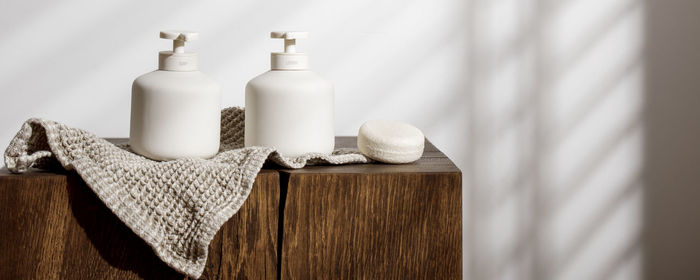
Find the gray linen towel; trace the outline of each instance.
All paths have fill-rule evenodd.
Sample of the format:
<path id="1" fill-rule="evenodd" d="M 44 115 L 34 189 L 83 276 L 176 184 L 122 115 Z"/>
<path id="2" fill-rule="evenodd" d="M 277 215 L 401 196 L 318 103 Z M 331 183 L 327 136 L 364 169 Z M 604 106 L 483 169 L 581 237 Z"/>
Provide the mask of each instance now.
<path id="1" fill-rule="evenodd" d="M 308 164 L 332 164 L 365 163 L 371 161 L 356 150 L 336 150 L 332 155 L 310 154 L 294 158 L 283 157 L 269 147 L 243 147 L 244 111 L 241 107 L 222 109 L 221 134 L 221 147 L 219 153 L 210 160 L 187 158 L 170 161 L 154 161 L 130 152 L 127 146 L 117 146 L 88 132 L 51 121 L 39 119 L 30 119 L 25 122 L 6 150 L 4 157 L 7 168 L 13 173 L 22 173 L 33 167 L 41 168 L 62 167 L 68 170 L 74 169 L 113 213 L 149 245 L 160 259 L 179 272 L 198 278 L 202 273 L 207 259 L 209 243 L 220 228 L 241 206 L 249 194 L 254 181 L 264 162 L 269 159 L 287 168 L 301 168 Z"/>

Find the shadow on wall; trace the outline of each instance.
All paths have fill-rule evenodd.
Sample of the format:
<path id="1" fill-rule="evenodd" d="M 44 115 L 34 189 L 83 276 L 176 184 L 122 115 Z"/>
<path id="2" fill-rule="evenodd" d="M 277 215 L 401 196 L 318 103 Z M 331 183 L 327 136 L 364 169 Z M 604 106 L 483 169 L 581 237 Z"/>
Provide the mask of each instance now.
<path id="1" fill-rule="evenodd" d="M 515 1 L 509 0 L 472 0 L 469 7 L 470 129 L 469 162 L 465 169 L 466 202 L 465 231 L 465 277 L 476 279 L 700 279 L 700 149 L 693 144 L 700 143 L 700 71 L 694 71 L 700 61 L 700 2 L 676 0 L 668 1 L 634 0 L 595 1 L 575 0 L 560 1 L 546 0 Z"/>
<path id="2" fill-rule="evenodd" d="M 647 164 L 644 171 L 645 191 L 645 230 L 644 235 L 645 279 L 700 279 L 700 91 L 700 15 L 700 2 L 676 0 L 668 1 L 648 1 L 647 3 L 647 39 L 646 114 L 647 132 L 645 136 Z"/>

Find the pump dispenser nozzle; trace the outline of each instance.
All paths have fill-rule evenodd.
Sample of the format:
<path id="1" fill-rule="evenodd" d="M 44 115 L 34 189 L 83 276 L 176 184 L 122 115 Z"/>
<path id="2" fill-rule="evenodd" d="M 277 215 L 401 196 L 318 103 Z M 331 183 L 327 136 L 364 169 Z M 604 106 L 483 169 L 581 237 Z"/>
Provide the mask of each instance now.
<path id="1" fill-rule="evenodd" d="M 308 32 L 271 32 L 270 38 L 280 38 L 284 39 L 284 53 L 296 53 L 295 44 L 296 46 L 296 39 L 308 39 Z"/>
<path id="2" fill-rule="evenodd" d="M 186 42 L 197 40 L 199 37 L 199 33 L 192 31 L 170 30 L 160 31 L 160 38 L 165 39 L 173 40 L 173 51 L 163 51 L 159 52 L 159 70 L 176 71 L 196 71 L 198 68 L 197 53 L 185 52 L 184 46 Z"/>
<path id="3" fill-rule="evenodd" d="M 308 69 L 308 57 L 305 53 L 296 53 L 296 39 L 308 39 L 308 32 L 290 31 L 279 31 L 277 32 L 271 32 L 269 37 L 273 38 L 284 39 L 284 52 L 275 52 L 271 53 L 271 66 L 272 70 L 304 70 Z"/>
<path id="4" fill-rule="evenodd" d="M 187 31 L 170 30 L 160 31 L 160 38 L 165 39 L 173 40 L 173 53 L 184 53 L 184 44 L 185 42 L 197 40 L 199 38 L 199 34 L 197 32 Z"/>

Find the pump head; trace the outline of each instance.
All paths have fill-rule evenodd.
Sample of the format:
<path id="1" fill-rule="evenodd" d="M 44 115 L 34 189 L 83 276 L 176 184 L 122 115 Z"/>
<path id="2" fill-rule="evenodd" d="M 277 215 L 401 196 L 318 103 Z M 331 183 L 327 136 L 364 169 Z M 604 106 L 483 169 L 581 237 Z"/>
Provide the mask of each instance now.
<path id="1" fill-rule="evenodd" d="M 165 39 L 173 40 L 173 47 L 172 51 L 163 51 L 159 52 L 159 70 L 176 71 L 196 71 L 198 67 L 197 54 L 190 52 L 185 52 L 184 45 L 185 47 L 185 42 L 190 42 L 198 39 L 199 35 L 197 32 L 180 30 L 165 30 L 160 32 L 160 38 Z"/>
<path id="2" fill-rule="evenodd" d="M 271 32 L 269 37 L 273 38 L 284 39 L 284 52 L 273 52 L 271 55 L 271 68 L 274 70 L 304 70 L 308 69 L 308 57 L 303 53 L 296 53 L 296 39 L 308 39 L 308 32 L 294 31 L 278 31 L 276 32 Z"/>
<path id="3" fill-rule="evenodd" d="M 296 39 L 308 39 L 308 32 L 271 32 L 270 37 L 273 38 L 279 38 L 284 39 L 284 53 L 296 53 Z"/>
<path id="4" fill-rule="evenodd" d="M 196 40 L 199 38 L 199 34 L 193 31 L 173 30 L 166 30 L 160 32 L 160 38 L 165 39 L 173 40 L 173 53 L 184 53 L 184 43 L 187 42 Z"/>

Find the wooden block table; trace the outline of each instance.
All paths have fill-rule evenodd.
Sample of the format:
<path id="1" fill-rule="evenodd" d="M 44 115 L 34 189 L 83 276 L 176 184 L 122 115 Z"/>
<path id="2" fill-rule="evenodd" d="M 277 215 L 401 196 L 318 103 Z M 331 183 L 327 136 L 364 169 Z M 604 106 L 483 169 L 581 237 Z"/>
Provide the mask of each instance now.
<path id="1" fill-rule="evenodd" d="M 32 172 L 22 175 L 8 175 L 5 169 L 0 175 L 0 272 L 1 279 L 93 279 L 184 278 L 157 258 L 149 246 L 120 221 L 95 195 L 74 172 Z M 279 184 L 279 174 L 271 170 L 262 170 L 248 199 L 238 213 L 222 227 L 210 245 L 210 253 L 204 276 L 215 278 L 232 279 L 228 276 L 245 276 L 256 279 L 274 278 L 277 270 L 276 266 Z"/>
<path id="2" fill-rule="evenodd" d="M 405 165 L 371 164 L 338 166 L 315 166 L 296 170 L 280 169 L 282 179 L 283 222 L 281 274 L 283 279 L 461 279 L 462 256 L 461 197 L 461 172 L 449 159 L 427 141 L 424 156 L 416 163 Z M 336 147 L 356 147 L 356 137 L 343 137 L 336 140 Z"/>
<path id="3" fill-rule="evenodd" d="M 294 171 L 268 165 L 259 173 L 250 196 L 238 213 L 221 228 L 210 245 L 208 263 L 201 279 L 300 279 L 319 278 L 342 279 L 412 279 L 419 278 L 442 279 L 462 279 L 461 223 L 461 173 L 447 157 L 427 141 L 424 157 L 415 163 L 404 165 L 371 164 L 338 166 L 314 166 Z M 34 170 L 22 175 L 9 174 L 6 169 L 0 171 L 0 279 L 166 279 L 185 278 L 159 260 L 150 248 L 112 214 L 74 172 Z M 337 137 L 336 147 L 355 147 L 355 137 Z"/>

